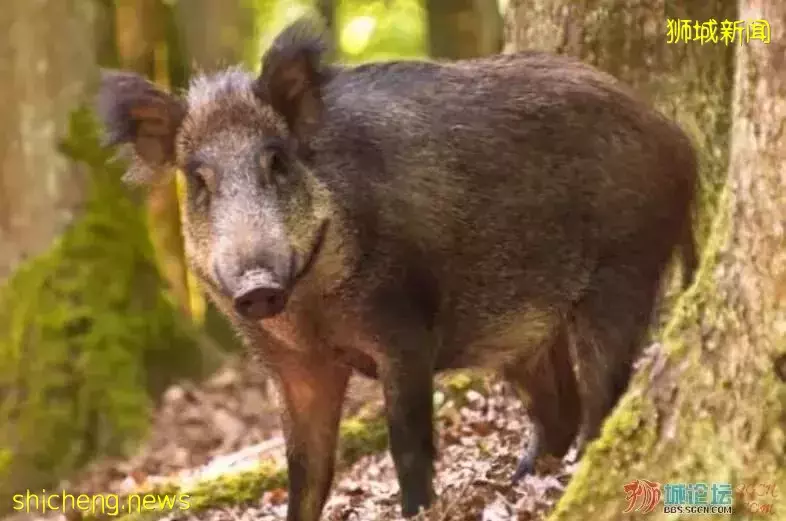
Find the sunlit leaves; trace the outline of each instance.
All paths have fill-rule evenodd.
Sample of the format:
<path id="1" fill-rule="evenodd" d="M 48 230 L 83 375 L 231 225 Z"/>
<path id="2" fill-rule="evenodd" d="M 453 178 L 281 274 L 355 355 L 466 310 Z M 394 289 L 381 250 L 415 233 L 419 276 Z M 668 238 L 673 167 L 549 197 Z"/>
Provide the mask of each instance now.
<path id="1" fill-rule="evenodd" d="M 422 56 L 426 53 L 425 34 L 425 12 L 421 0 L 336 0 L 336 20 L 340 27 L 333 33 L 338 35 L 341 61 L 352 63 L 408 57 Z M 315 8 L 315 2 L 306 0 L 257 0 L 259 21 L 261 31 L 260 51 L 270 45 L 276 34 L 293 20 Z"/>

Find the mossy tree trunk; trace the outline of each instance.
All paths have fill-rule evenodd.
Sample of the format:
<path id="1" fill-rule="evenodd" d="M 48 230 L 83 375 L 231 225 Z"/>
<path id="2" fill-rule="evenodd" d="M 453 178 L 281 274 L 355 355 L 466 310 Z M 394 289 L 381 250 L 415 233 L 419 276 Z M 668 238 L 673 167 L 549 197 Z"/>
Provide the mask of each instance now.
<path id="1" fill-rule="evenodd" d="M 11 508 L 10 494 L 49 487 L 96 456 L 124 453 L 144 434 L 152 401 L 174 380 L 200 375 L 218 362 L 206 345 L 162 295 L 164 285 L 157 268 L 142 213 L 120 180 L 125 165 L 111 159 L 114 153 L 101 147 L 97 124 L 89 108 L 100 65 L 116 66 L 113 2 L 103 0 L 77 0 L 66 2 L 10 2 L 0 10 L 2 85 L 3 134 L 0 143 L 2 190 L 3 240 L 3 268 L 13 272 L 0 287 L 0 513 Z"/>
<path id="2" fill-rule="evenodd" d="M 597 63 L 636 85 L 665 107 L 671 104 L 679 119 L 697 138 L 700 131 L 704 172 L 720 173 L 728 156 L 728 175 L 710 180 L 723 186 L 714 202 L 716 210 L 697 283 L 681 298 L 659 344 L 645 358 L 623 400 L 605 423 L 600 439 L 591 445 L 553 514 L 551 520 L 638 519 L 644 514 L 636 510 L 623 514 L 629 506 L 623 486 L 638 478 L 662 483 L 731 483 L 736 491 L 742 484 L 773 483 L 782 491 L 786 485 L 786 224 L 786 172 L 782 166 L 786 158 L 786 81 L 782 74 L 786 45 L 786 4 L 777 0 L 743 1 L 731 11 L 727 2 L 692 2 L 699 13 L 678 15 L 689 20 L 768 20 L 772 28 L 772 43 L 751 42 L 736 48 L 736 60 L 730 62 L 726 46 L 693 42 L 667 47 L 662 5 L 626 2 L 627 11 L 610 8 L 623 2 L 591 2 L 592 16 L 586 17 L 589 2 L 567 3 L 559 7 L 547 2 L 513 2 L 507 30 L 513 48 L 546 42 L 554 50 L 573 53 Z M 768 498 L 735 495 L 736 519 L 773 518 L 760 510 Z M 735 70 L 732 100 L 726 109 L 726 78 L 732 77 L 728 70 Z M 676 519 L 663 513 L 662 503 L 648 519 Z M 634 43 L 649 36 L 651 46 L 638 49 Z M 556 22 L 548 28 L 533 26 L 544 19 Z M 782 509 L 782 498 L 774 496 L 769 501 Z M 731 69 L 710 70 L 728 63 Z M 706 53 L 707 64 L 696 61 Z M 564 22 L 579 13 L 578 21 Z M 723 131 L 733 121 L 728 137 Z M 729 152 L 719 148 L 730 142 Z"/>
<path id="3" fill-rule="evenodd" d="M 496 0 L 426 0 L 429 52 L 430 56 L 434 58 L 459 59 L 476 57 L 498 53 L 502 47 L 502 20 Z"/>

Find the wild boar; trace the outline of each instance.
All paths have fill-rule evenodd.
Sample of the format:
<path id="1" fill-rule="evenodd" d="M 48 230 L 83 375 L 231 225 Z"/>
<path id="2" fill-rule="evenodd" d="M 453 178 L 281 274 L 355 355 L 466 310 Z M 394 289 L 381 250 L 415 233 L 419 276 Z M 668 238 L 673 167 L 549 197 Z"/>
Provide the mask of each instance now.
<path id="1" fill-rule="evenodd" d="M 126 178 L 141 183 L 158 182 L 177 166 L 188 180 L 183 232 L 188 262 L 211 297 L 275 375 L 284 399 L 289 478 L 289 521 L 317 521 L 332 484 L 338 423 L 347 382 L 352 370 L 380 380 L 384 392 L 391 450 L 400 484 L 402 514 L 408 518 L 433 501 L 432 376 L 446 369 L 481 367 L 495 369 L 525 392 L 537 435 L 536 447 L 523 455 L 517 476 L 529 472 L 538 452 L 562 456 L 575 439 L 580 447 L 597 435 L 599 427 L 627 386 L 636 354 L 649 323 L 660 281 L 673 254 L 681 247 L 691 272 L 694 261 L 691 217 L 697 169 L 694 148 L 682 130 L 604 73 L 572 59 L 532 52 L 452 62 L 398 61 L 348 66 L 324 62 L 325 40 L 317 24 L 304 17 L 281 32 L 263 58 L 259 75 L 236 68 L 194 79 L 184 97 L 170 94 L 131 72 L 106 71 L 97 104 L 112 144 L 129 143 L 134 155 Z"/>

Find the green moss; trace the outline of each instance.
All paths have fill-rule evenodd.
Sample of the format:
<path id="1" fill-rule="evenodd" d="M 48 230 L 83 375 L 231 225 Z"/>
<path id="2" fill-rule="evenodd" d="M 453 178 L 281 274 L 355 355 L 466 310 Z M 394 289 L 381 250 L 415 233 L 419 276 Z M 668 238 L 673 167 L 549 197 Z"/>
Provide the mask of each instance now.
<path id="1" fill-rule="evenodd" d="M 578 511 L 593 511 L 593 504 L 615 499 L 622 492 L 622 485 L 639 476 L 629 477 L 619 474 L 636 468 L 636 462 L 645 458 L 657 441 L 657 433 L 655 425 L 655 411 L 652 403 L 639 393 L 630 393 L 623 398 L 614 413 L 604 425 L 599 439 L 588 446 L 581 464 L 564 495 L 558 503 L 550 519 L 555 520 L 570 518 Z M 603 479 L 599 479 L 597 462 L 604 462 L 602 467 Z M 625 440 L 621 448 L 620 440 Z"/>
<path id="2" fill-rule="evenodd" d="M 717 204 L 725 210 L 716 213 L 714 221 L 707 238 L 705 247 L 692 286 L 682 294 L 676 305 L 671 310 L 670 318 L 660 335 L 666 345 L 671 356 L 676 356 L 681 353 L 687 344 L 684 337 L 707 311 L 722 312 L 723 306 L 714 306 L 718 309 L 713 309 L 714 302 L 710 302 L 714 294 L 713 287 L 713 271 L 718 261 L 718 256 L 729 233 L 730 227 L 729 202 L 731 195 L 731 190 L 728 185 L 720 192 Z M 713 322 L 717 322 L 716 317 L 704 317 Z"/>
<path id="3" fill-rule="evenodd" d="M 595 519 L 633 519 L 643 515 L 635 511 L 627 517 L 622 513 L 627 505 L 622 486 L 635 479 L 647 479 L 662 483 L 675 482 L 728 482 L 734 484 L 756 481 L 786 486 L 783 449 L 785 437 L 781 426 L 783 422 L 783 406 L 782 385 L 773 385 L 771 394 L 766 394 L 749 406 L 744 405 L 731 416 L 720 393 L 707 393 L 707 388 L 713 388 L 705 367 L 696 358 L 686 360 L 680 378 L 680 399 L 676 399 L 672 410 L 656 407 L 654 399 L 645 394 L 650 376 L 649 369 L 641 373 L 633 384 L 634 390 L 626 396 L 604 426 L 601 437 L 589 446 L 585 457 L 563 496 L 549 519 L 553 521 Z M 746 446 L 740 438 L 738 427 L 752 420 L 761 424 L 748 427 L 767 434 L 758 444 Z M 752 519 L 751 514 L 738 504 L 738 519 Z M 668 517 L 656 511 L 651 517 Z M 690 399 L 699 396 L 707 397 L 700 401 Z M 763 416 L 759 410 L 768 411 Z"/>
<path id="4" fill-rule="evenodd" d="M 144 216 L 120 182 L 125 165 L 111 160 L 111 152 L 100 147 L 98 128 L 89 110 L 81 109 L 73 113 L 67 138 L 62 144 L 62 152 L 83 167 L 88 179 L 86 199 L 81 215 L 47 252 L 21 266 L 0 290 L 0 417 L 0 450 L 6 463 L 0 466 L 0 497 L 27 488 L 42 488 L 84 465 L 95 456 L 121 454 L 145 433 L 151 398 L 177 377 L 198 372 L 202 361 L 194 334 L 165 299 L 145 227 Z M 0 501 L 2 510 L 10 501 Z"/>
<path id="5" fill-rule="evenodd" d="M 384 417 L 380 416 L 369 418 L 356 417 L 348 419 L 342 422 L 340 433 L 341 439 L 339 450 L 339 463 L 347 465 L 366 455 L 373 454 L 385 450 L 388 445 L 388 436 L 387 425 Z"/>
<path id="6" fill-rule="evenodd" d="M 184 488 L 175 483 L 151 487 L 119 498 L 118 505 L 140 510 L 119 515 L 123 521 L 138 521 L 153 520 L 180 511 L 184 514 L 192 515 L 210 508 L 232 505 L 244 505 L 258 500 L 265 491 L 286 487 L 287 480 L 285 471 L 270 464 L 263 463 L 256 469 L 221 476 L 217 478 L 198 481 Z M 114 508 L 106 508 L 102 510 L 100 507 L 83 517 L 83 521 L 96 521 L 117 516 Z M 145 500 L 148 495 L 155 497 Z M 141 509 L 144 500 L 145 509 Z"/>
<path id="7" fill-rule="evenodd" d="M 282 469 L 263 463 L 258 469 L 219 477 L 215 479 L 198 482 L 195 486 L 184 489 L 173 487 L 154 489 L 150 493 L 162 495 L 166 494 L 170 496 L 180 495 L 188 514 L 193 514 L 211 508 L 229 505 L 243 505 L 259 500 L 264 492 L 286 486 L 287 482 L 286 472 Z M 158 511 L 149 511 L 131 514 L 124 517 L 126 521 L 136 520 L 169 514 L 171 512 L 163 509 Z"/>
<path id="8" fill-rule="evenodd" d="M 189 492 L 192 507 L 199 510 L 216 505 L 245 503 L 258 500 L 264 491 L 286 486 L 287 480 L 285 471 L 279 468 L 265 465 L 255 472 L 246 472 L 209 482 L 202 483 Z"/>

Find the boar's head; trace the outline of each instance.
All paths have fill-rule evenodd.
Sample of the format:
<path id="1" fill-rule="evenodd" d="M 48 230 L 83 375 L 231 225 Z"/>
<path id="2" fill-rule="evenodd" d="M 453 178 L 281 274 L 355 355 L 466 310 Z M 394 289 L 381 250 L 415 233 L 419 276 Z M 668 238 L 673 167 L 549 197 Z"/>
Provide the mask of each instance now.
<path id="1" fill-rule="evenodd" d="M 263 57 L 261 72 L 256 77 L 237 68 L 195 78 L 182 97 L 166 92 L 136 73 L 105 71 L 98 96 L 98 111 L 107 131 L 109 144 L 128 144 L 133 156 L 125 180 L 142 184 L 161 182 L 177 169 L 185 175 L 187 195 L 183 218 L 186 253 L 190 266 L 211 291 L 225 299 L 242 318 L 256 320 L 277 315 L 285 308 L 297 281 L 307 273 L 320 253 L 330 224 L 331 204 L 325 188 L 312 173 L 310 142 L 323 116 L 322 89 L 332 72 L 321 62 L 326 46 L 321 28 L 304 18 L 281 33 Z"/>

